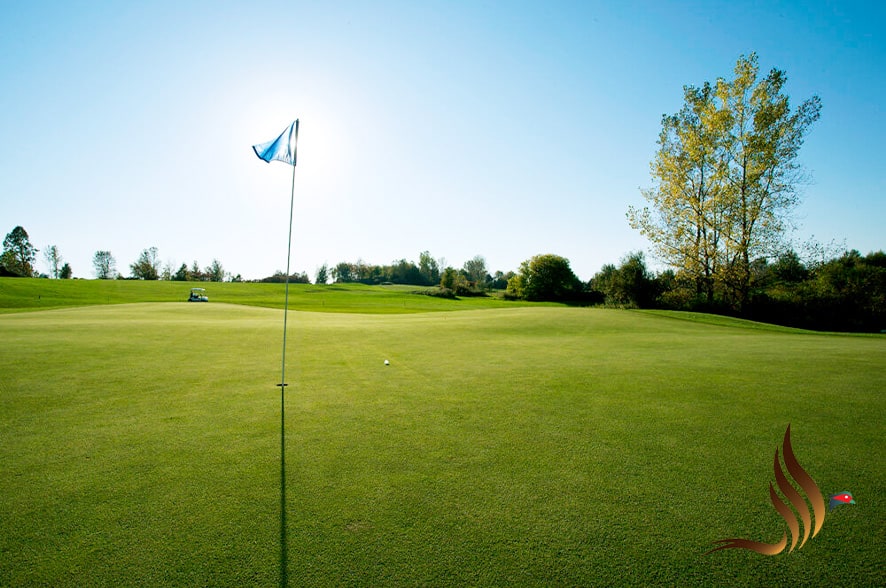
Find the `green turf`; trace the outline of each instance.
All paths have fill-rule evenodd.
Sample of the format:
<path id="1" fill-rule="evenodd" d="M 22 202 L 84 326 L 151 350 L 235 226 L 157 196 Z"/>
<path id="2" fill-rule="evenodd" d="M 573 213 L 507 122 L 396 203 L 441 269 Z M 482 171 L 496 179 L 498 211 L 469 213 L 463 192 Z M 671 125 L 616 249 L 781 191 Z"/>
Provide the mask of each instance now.
<path id="1" fill-rule="evenodd" d="M 210 283 L 122 280 L 64 280 L 0 278 L 0 313 L 40 310 L 77 306 L 148 302 L 174 302 L 187 300 L 191 287 L 204 287 L 211 303 L 227 303 L 283 309 L 285 284 L 251 283 Z M 537 305 L 545 304 L 508 301 L 494 295 L 483 297 L 464 297 L 454 300 L 416 294 L 427 289 L 422 287 L 401 285 L 373 286 L 358 284 L 336 284 L 328 285 L 290 284 L 290 308 L 326 312 L 350 312 L 391 314 Z"/>
<path id="2" fill-rule="evenodd" d="M 886 339 L 773 331 L 651 313 L 597 309 L 526 307 L 398 315 L 290 312 L 289 382 L 285 406 L 285 485 L 281 485 L 279 368 L 282 315 L 280 310 L 224 304 L 150 303 L 61 309 L 0 315 L 0 567 L 0 585 L 105 586 L 278 585 L 284 569 L 291 586 L 638 585 L 754 586 L 758 585 L 883 585 L 886 406 Z M 796 552 L 771 557 L 735 550 L 701 556 L 717 538 L 740 537 L 775 542 L 785 526 L 768 501 L 773 455 L 789 422 L 798 459 L 825 492 L 852 491 L 859 504 L 830 512 L 820 534 Z M 285 489 L 285 525 L 281 531 L 281 495 Z"/>

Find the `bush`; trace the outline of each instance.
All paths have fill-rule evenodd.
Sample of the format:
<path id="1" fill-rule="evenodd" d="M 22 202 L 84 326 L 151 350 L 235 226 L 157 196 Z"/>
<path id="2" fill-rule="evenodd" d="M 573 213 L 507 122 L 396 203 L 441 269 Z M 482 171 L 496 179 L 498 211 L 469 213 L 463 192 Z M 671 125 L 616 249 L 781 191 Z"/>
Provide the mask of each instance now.
<path id="1" fill-rule="evenodd" d="M 618 306 L 649 308 L 655 306 L 656 300 L 664 289 L 650 272 L 646 268 L 644 255 L 641 251 L 629 254 L 622 259 L 618 268 L 611 264 L 604 265 L 600 272 L 595 275 L 590 284 L 592 290 L 604 294 L 606 304 Z M 663 282 L 667 282 L 671 277 L 665 276 Z"/>
<path id="2" fill-rule="evenodd" d="M 449 288 L 439 286 L 420 290 L 417 290 L 412 293 L 422 295 L 448 299 L 457 299 L 456 293 Z"/>
<path id="3" fill-rule="evenodd" d="M 581 298 L 582 290 L 582 284 L 571 270 L 568 259 L 552 254 L 537 255 L 521 264 L 520 272 L 508 281 L 507 292 L 514 297 L 538 301 L 569 301 Z"/>

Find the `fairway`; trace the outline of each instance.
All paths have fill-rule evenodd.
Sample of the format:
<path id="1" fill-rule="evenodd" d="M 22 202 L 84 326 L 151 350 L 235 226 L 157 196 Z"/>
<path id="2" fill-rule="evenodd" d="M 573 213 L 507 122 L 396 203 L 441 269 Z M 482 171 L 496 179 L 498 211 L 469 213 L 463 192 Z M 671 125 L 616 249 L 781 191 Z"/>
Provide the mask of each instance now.
<path id="1" fill-rule="evenodd" d="M 285 462 L 281 463 L 280 356 L 282 310 L 255 306 L 150 302 L 0 314 L 0 573 L 1 586 L 279 586 L 283 573 L 291 586 L 498 586 L 695 585 L 700 586 L 883 585 L 886 477 L 886 337 L 816 334 L 688 315 L 565 307 L 518 306 L 397 314 L 290 312 L 285 411 Z M 797 458 L 825 494 L 851 490 L 858 504 L 831 510 L 820 533 L 799 550 L 771 557 L 736 549 L 703 556 L 714 540 L 735 536 L 776 543 L 786 527 L 769 502 L 772 458 L 789 422 Z"/>
<path id="2" fill-rule="evenodd" d="M 178 302 L 187 300 L 189 289 L 195 282 L 125 280 L 50 280 L 35 278 L 0 278 L 0 314 L 6 313 L 90 305 L 100 305 L 145 302 Z M 290 309 L 309 310 L 324 312 L 348 312 L 392 314 L 509 307 L 546 304 L 507 301 L 495 296 L 486 296 L 448 299 L 416 294 L 428 290 L 424 287 L 397 285 L 373 286 L 355 283 L 322 285 L 290 284 Z M 204 283 L 211 302 L 256 306 L 282 309 L 284 304 L 284 283 L 228 283 Z"/>

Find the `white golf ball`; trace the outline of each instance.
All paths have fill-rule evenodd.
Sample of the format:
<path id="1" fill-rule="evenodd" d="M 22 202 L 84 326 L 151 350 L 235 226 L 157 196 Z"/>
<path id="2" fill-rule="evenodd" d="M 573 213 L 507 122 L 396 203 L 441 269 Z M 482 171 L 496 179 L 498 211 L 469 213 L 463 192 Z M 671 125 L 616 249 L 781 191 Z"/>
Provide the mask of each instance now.
<path id="1" fill-rule="evenodd" d="M 390 365 L 390 364 L 389 360 L 385 359 L 387 360 L 384 360 L 384 365 Z"/>

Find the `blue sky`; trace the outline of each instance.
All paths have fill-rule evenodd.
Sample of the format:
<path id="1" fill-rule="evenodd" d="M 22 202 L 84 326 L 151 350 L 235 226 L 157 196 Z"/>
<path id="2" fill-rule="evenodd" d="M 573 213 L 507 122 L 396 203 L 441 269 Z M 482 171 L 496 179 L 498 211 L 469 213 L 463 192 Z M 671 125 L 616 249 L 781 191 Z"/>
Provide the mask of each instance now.
<path id="1" fill-rule="evenodd" d="M 255 279 L 285 268 L 291 167 L 280 163 L 265 164 L 253 155 L 251 145 L 275 138 L 296 116 L 300 122 L 292 269 L 313 275 L 320 264 L 358 260 L 382 265 L 403 258 L 415 261 L 424 249 L 456 268 L 475 255 L 485 256 L 489 271 L 510 271 L 536 253 L 556 253 L 569 259 L 576 274 L 584 280 L 629 252 L 650 246 L 624 219 L 628 205 L 642 205 L 662 116 L 680 109 L 683 86 L 730 76 L 737 57 L 756 50 L 762 70 L 785 69 L 793 105 L 817 93 L 823 102 L 822 117 L 811 129 L 799 158 L 811 177 L 796 215 L 795 240 L 837 241 L 866 253 L 886 247 L 886 118 L 882 104 L 886 89 L 886 2 L 298 2 L 178 2 L 5 2 L 0 13 L 0 234 L 22 224 L 38 249 L 54 243 L 79 277 L 93 277 L 92 256 L 96 250 L 110 250 L 125 275 L 141 250 L 156 245 L 163 263 L 207 266 L 215 257 L 232 273 Z"/>

